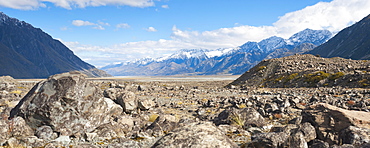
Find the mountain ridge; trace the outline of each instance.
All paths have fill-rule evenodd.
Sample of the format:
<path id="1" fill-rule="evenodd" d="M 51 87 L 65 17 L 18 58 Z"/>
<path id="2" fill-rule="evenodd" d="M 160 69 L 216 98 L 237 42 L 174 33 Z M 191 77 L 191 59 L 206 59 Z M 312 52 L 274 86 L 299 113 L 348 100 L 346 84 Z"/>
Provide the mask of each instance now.
<path id="1" fill-rule="evenodd" d="M 8 16 L 0 11 L 0 49 L 2 52 L 2 57 L 0 61 L 1 65 L 0 68 L 0 75 L 9 75 L 15 78 L 46 78 L 51 75 L 75 70 L 80 71 L 85 74 L 92 77 L 109 76 L 108 74 L 83 61 L 64 45 L 59 41 L 54 39 L 48 34 L 43 31 L 39 28 L 35 28 L 30 24 Z"/>
<path id="2" fill-rule="evenodd" d="M 250 41 L 238 47 L 232 48 L 222 48 L 214 50 L 200 49 L 183 49 L 169 56 L 151 60 L 147 60 L 144 64 L 139 64 L 142 62 L 133 62 L 114 66 L 113 64 L 102 68 L 113 75 L 128 76 L 136 75 L 147 76 L 170 75 L 204 75 L 241 74 L 258 63 L 260 61 L 266 58 L 270 58 L 281 57 L 278 55 L 286 54 L 285 56 L 304 52 L 312 49 L 330 38 L 332 35 L 328 30 L 316 30 L 306 29 L 295 34 L 291 37 L 287 39 L 274 36 L 267 38 L 259 42 L 252 42 Z M 307 45 L 298 49 L 303 44 Z M 274 52 L 276 51 L 285 51 L 283 52 Z"/>

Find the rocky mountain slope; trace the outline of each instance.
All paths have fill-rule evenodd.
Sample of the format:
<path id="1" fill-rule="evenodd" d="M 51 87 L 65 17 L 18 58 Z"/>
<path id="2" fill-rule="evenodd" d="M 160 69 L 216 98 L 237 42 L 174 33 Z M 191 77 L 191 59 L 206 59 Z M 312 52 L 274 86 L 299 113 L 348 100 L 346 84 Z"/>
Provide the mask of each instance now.
<path id="1" fill-rule="evenodd" d="M 0 13 L 0 49 L 1 53 L 0 58 L 0 75 L 9 75 L 15 78 L 45 78 L 54 74 L 77 70 L 82 72 L 90 76 L 98 77 L 99 76 L 109 76 L 106 73 L 83 61 L 64 45 L 59 41 L 54 39 L 49 35 L 38 28 L 35 28 L 31 25 L 27 23 L 8 16 L 3 13 Z"/>
<path id="2" fill-rule="evenodd" d="M 239 85 L 242 87 L 252 86 L 257 87 L 281 87 L 331 87 L 336 86 L 356 88 L 370 88 L 370 60 L 353 60 L 336 57 L 334 58 L 324 58 L 315 56 L 308 54 L 304 55 L 296 55 L 274 59 L 264 60 L 238 78 L 238 79 L 231 83 L 231 85 Z"/>
<path id="3" fill-rule="evenodd" d="M 112 65 L 102 68 L 104 70 L 113 75 L 159 75 L 205 75 L 228 74 L 241 74 L 262 60 L 268 58 L 274 58 L 291 55 L 308 51 L 330 39 L 332 35 L 329 31 L 323 30 L 313 30 L 307 29 L 293 35 L 293 36 L 288 39 L 284 39 L 276 36 L 265 39 L 259 42 L 248 42 L 241 46 L 236 48 L 210 50 L 200 49 L 202 50 L 192 49 L 182 50 L 170 56 L 157 59 L 146 59 L 124 64 Z"/>
<path id="4" fill-rule="evenodd" d="M 359 60 L 360 59 L 365 59 L 369 60 L 370 58 L 370 15 L 367 16 L 360 21 L 349 27 L 344 29 L 327 42 L 320 46 L 307 53 L 316 55 L 317 54 L 323 57 L 340 57 Z"/>

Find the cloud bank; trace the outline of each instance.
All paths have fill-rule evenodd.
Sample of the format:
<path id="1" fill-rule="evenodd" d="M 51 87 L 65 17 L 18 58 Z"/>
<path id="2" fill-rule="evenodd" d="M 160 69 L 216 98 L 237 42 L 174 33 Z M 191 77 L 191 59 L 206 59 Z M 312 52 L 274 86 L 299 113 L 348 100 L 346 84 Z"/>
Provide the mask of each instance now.
<path id="1" fill-rule="evenodd" d="M 93 49 L 99 49 L 94 46 L 88 47 L 87 45 L 84 49 L 78 48 L 82 46 L 76 43 L 74 46 L 66 45 L 76 52 L 80 57 L 89 57 L 79 53 L 86 52 L 101 52 L 101 59 L 109 53 L 111 53 L 115 57 L 105 63 L 122 62 L 147 57 L 158 57 L 170 54 L 180 49 L 190 48 L 201 48 L 210 49 L 236 47 L 241 45 L 248 41 L 259 41 L 271 36 L 278 36 L 287 38 L 294 34 L 307 28 L 319 30 L 326 29 L 335 33 L 347 27 L 360 20 L 364 17 L 370 14 L 370 0 L 334 0 L 330 2 L 320 2 L 316 4 L 297 11 L 287 13 L 283 16 L 279 17 L 279 20 L 274 23 L 270 26 L 252 26 L 244 25 L 228 28 L 222 28 L 215 30 L 199 32 L 199 31 L 182 30 L 173 25 L 172 29 L 171 40 L 146 41 L 125 43 L 111 46 L 112 47 L 101 47 L 104 51 Z M 99 66 L 104 65 L 104 62 L 94 59 L 94 61 L 86 60 L 86 61 Z"/>
<path id="2" fill-rule="evenodd" d="M 66 9 L 79 8 L 83 8 L 91 6 L 97 7 L 96 6 L 117 5 L 123 5 L 135 7 L 145 7 L 154 6 L 154 4 L 153 0 L 0 0 L 0 6 L 24 10 L 30 10 L 37 9 L 41 7 L 46 7 L 45 1 L 53 4 L 56 6 L 61 7 Z"/>

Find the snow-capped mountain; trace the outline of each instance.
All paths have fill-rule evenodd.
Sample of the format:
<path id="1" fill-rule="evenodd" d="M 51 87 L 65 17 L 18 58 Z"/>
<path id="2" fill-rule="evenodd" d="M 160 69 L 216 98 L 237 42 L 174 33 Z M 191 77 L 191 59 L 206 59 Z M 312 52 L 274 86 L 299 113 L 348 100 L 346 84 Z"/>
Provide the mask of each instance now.
<path id="1" fill-rule="evenodd" d="M 119 76 L 136 75 L 146 75 L 150 76 L 155 75 L 203 75 L 226 74 L 242 74 L 262 60 L 268 58 L 274 58 L 292 55 L 296 53 L 302 53 L 308 51 L 330 39 L 333 34 L 326 30 L 316 30 L 306 29 L 295 34 L 291 37 L 287 39 L 279 37 L 273 36 L 258 42 L 247 42 L 239 47 L 231 48 L 222 48 L 214 50 L 202 49 L 184 49 L 168 56 L 156 59 L 144 59 L 124 64 L 112 65 L 108 67 L 104 67 L 101 69 L 108 71 L 108 73 Z"/>

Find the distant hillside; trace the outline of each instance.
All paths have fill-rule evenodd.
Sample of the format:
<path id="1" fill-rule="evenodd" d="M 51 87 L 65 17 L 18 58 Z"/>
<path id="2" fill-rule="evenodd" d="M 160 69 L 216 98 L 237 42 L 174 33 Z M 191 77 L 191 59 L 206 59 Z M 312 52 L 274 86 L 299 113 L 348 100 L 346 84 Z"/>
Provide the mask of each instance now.
<path id="1" fill-rule="evenodd" d="M 59 41 L 54 39 L 49 35 L 38 28 L 34 28 L 33 26 L 25 22 L 9 17 L 0 11 L 0 76 L 9 75 L 15 78 L 45 78 L 54 74 L 77 70 L 92 77 L 109 76 L 108 74 L 83 61 L 64 45 Z"/>
<path id="2" fill-rule="evenodd" d="M 303 53 L 312 49 L 323 43 L 332 37 L 332 33 L 326 30 L 315 30 L 307 29 L 293 35 L 293 36 L 288 39 L 282 39 L 284 38 L 274 36 L 263 40 L 259 42 L 248 42 L 241 46 L 234 48 L 212 50 L 200 49 L 184 49 L 169 56 L 157 59 L 144 59 L 133 62 L 123 64 L 111 65 L 101 68 L 111 74 L 118 76 L 143 75 L 151 76 L 166 75 L 216 75 L 241 74 L 243 73 L 264 59 L 274 58 L 292 55 L 298 53 Z"/>
<path id="3" fill-rule="evenodd" d="M 370 88 L 370 60 L 353 60 L 336 57 L 334 58 L 324 58 L 315 56 L 308 54 L 304 55 L 297 55 L 274 59 L 264 60 L 241 76 L 228 86 L 237 85 L 241 87 L 268 87 L 272 88 L 279 87 L 277 88 L 290 87 L 330 87 L 337 86 L 357 88 L 362 87 Z"/>
<path id="4" fill-rule="evenodd" d="M 370 15 L 367 16 L 360 21 L 349 27 L 344 29 L 326 43 L 307 53 L 316 55 L 317 54 L 323 57 L 340 57 L 354 59 L 370 59 Z"/>

